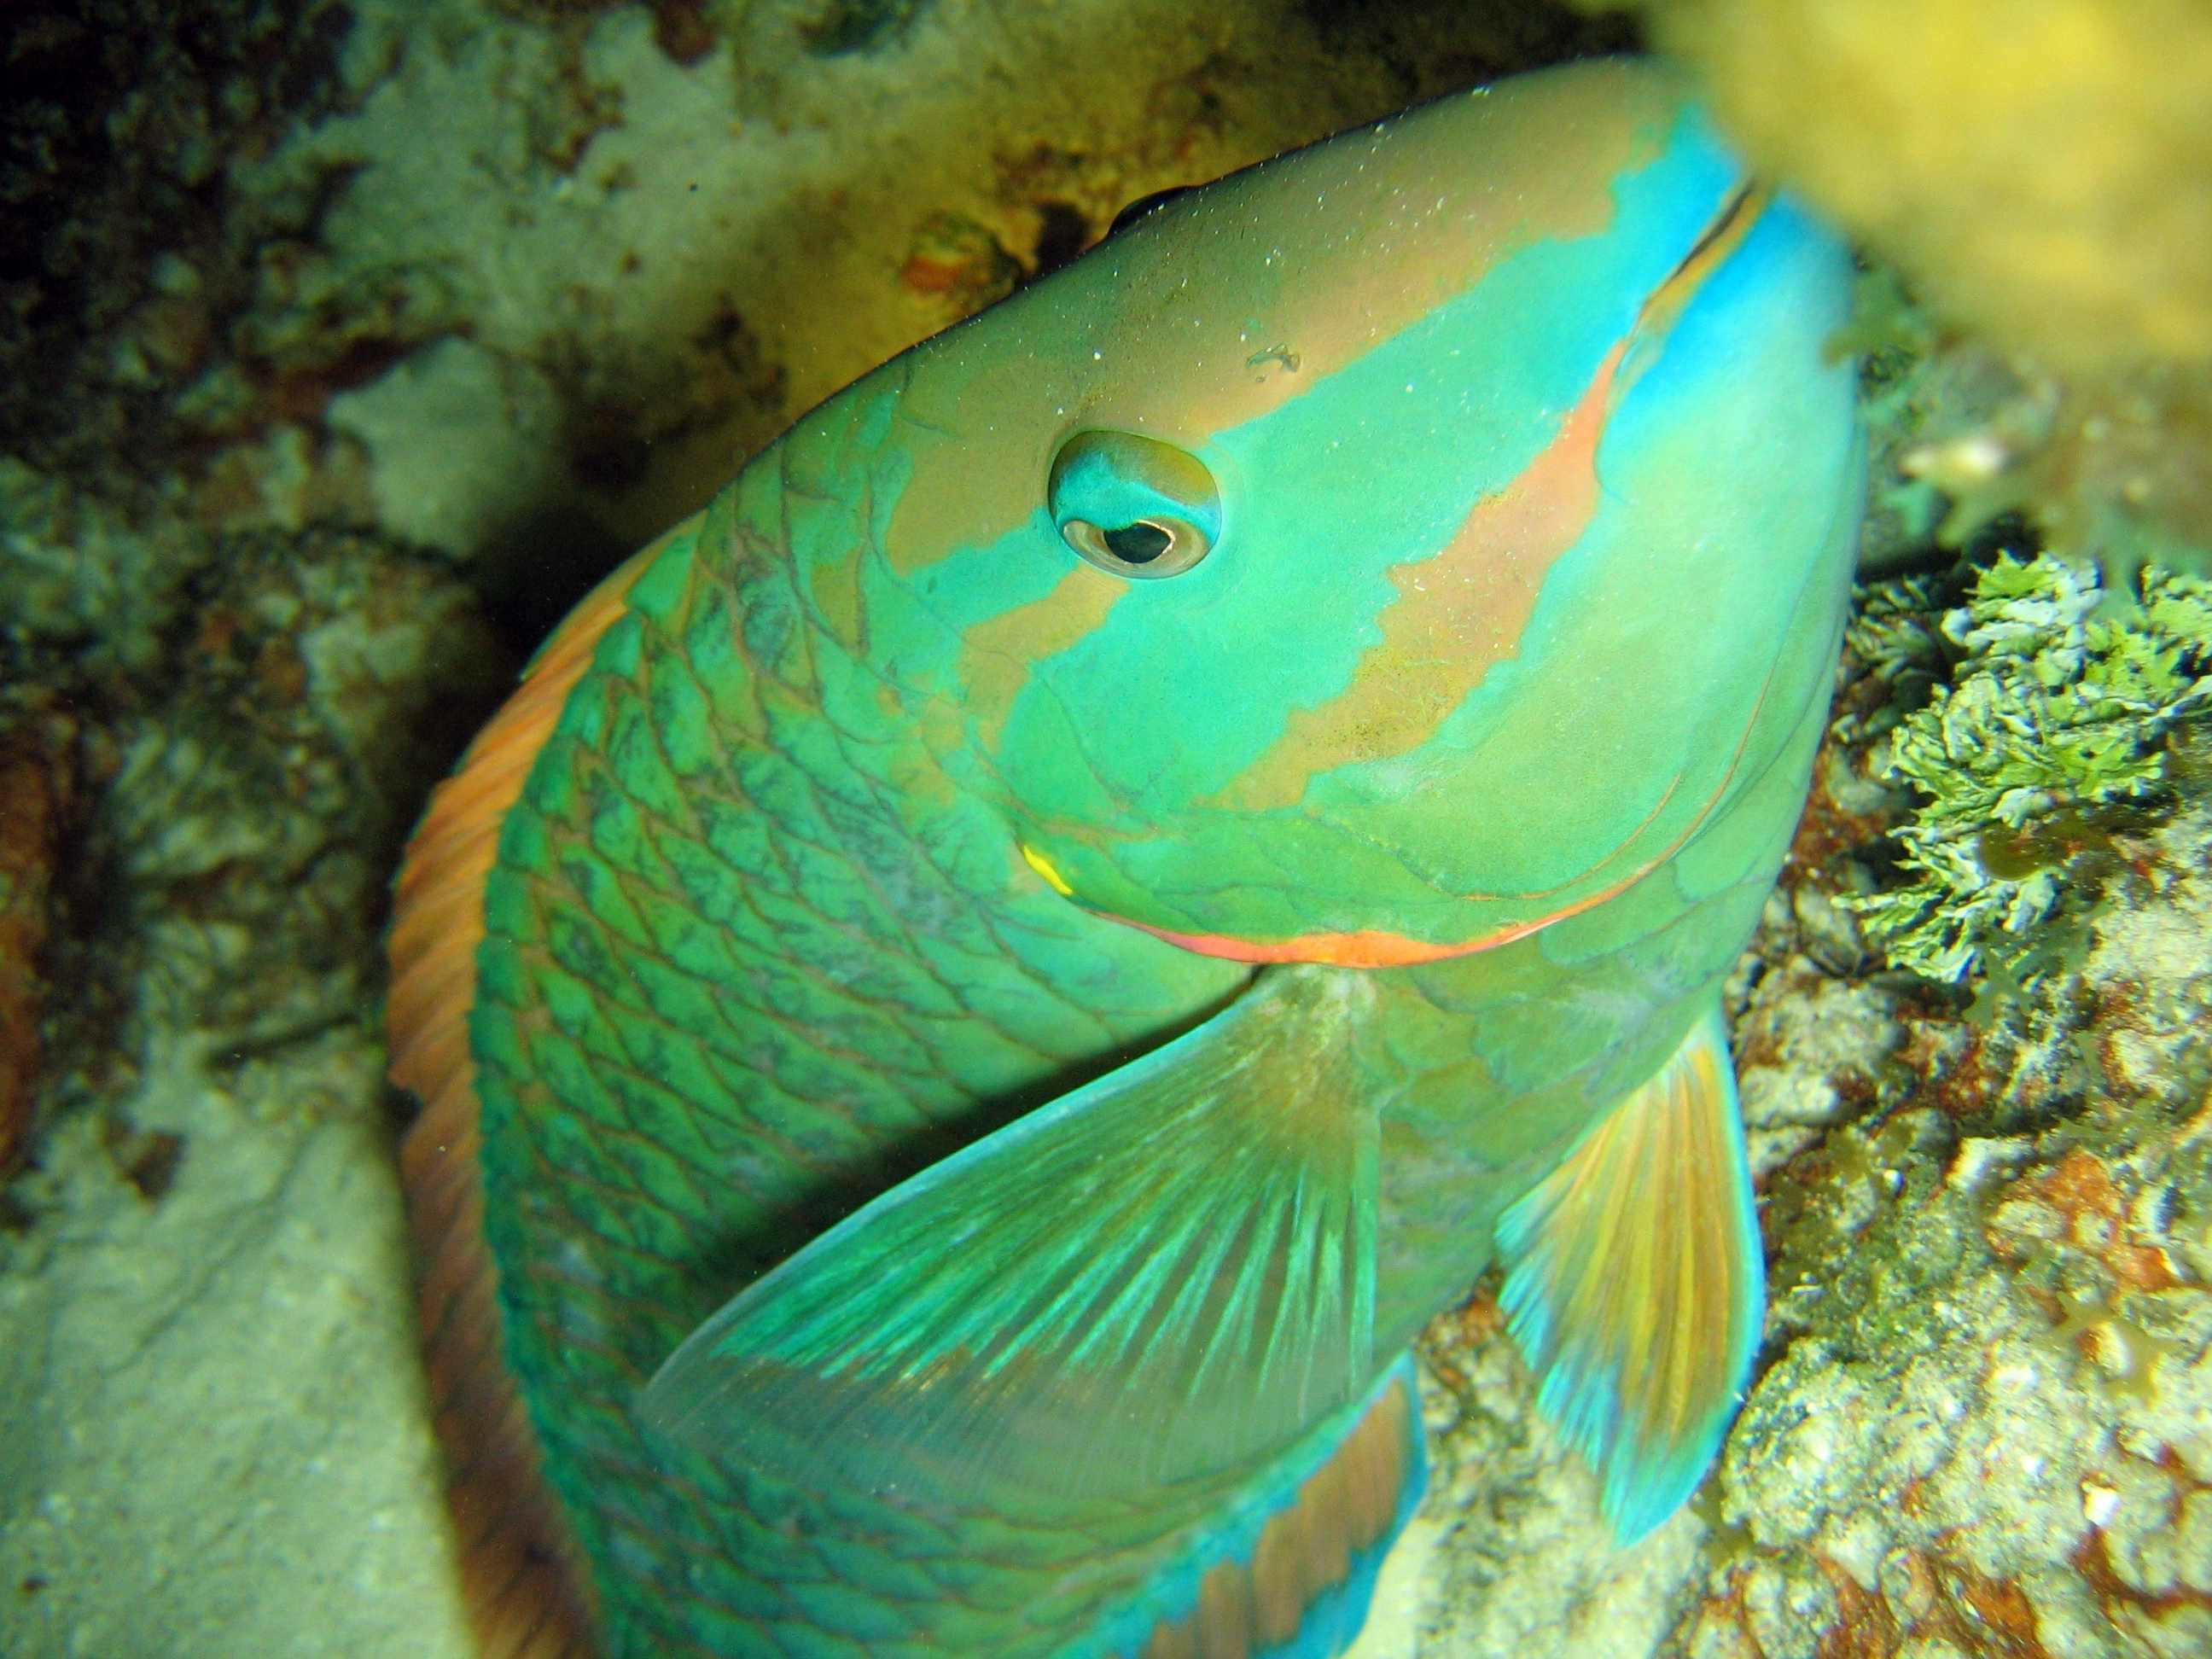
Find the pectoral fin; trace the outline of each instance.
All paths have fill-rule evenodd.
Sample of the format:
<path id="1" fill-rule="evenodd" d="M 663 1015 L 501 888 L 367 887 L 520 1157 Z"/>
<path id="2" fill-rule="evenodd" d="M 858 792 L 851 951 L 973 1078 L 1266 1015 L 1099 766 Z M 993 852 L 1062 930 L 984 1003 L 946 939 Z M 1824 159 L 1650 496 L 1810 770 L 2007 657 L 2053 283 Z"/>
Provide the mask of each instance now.
<path id="1" fill-rule="evenodd" d="M 1497 1233 L 1508 1267 L 1501 1298 L 1510 1328 L 1540 1376 L 1540 1406 L 1601 1476 L 1605 1510 L 1620 1543 L 1635 1541 L 1669 1516 L 1702 1478 L 1737 1407 L 1756 1346 L 1765 1304 L 1763 1261 L 1729 1054 L 1717 1010 L 1698 1021 L 1661 1072 L 1621 1102 L 1555 1172 L 1504 1214 Z"/>
<path id="2" fill-rule="evenodd" d="M 684 1342 L 646 1392 L 646 1420 L 695 1449 L 784 1475 L 818 1491 L 829 1481 L 959 1508 L 991 1505 L 1012 1493 L 1088 1500 L 1222 1469 L 1285 1444 L 1325 1414 L 1362 1396 L 1371 1380 L 1376 1121 L 1353 1087 L 1349 1027 L 1368 989 L 1358 975 L 1304 969 L 1265 974 L 1239 1002 L 1195 1030 L 974 1145 L 868 1205 L 750 1286 Z"/>

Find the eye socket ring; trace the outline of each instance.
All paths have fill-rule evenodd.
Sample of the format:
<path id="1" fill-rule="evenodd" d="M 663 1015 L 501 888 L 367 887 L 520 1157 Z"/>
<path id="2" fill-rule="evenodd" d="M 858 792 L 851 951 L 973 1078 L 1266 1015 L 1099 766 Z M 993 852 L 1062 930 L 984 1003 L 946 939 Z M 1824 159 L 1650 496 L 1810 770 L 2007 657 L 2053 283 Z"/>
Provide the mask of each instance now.
<path id="1" fill-rule="evenodd" d="M 1181 518 L 1156 514 L 1137 520 L 1125 526 L 1106 529 L 1082 519 L 1069 519 L 1060 526 L 1062 537 L 1071 549 L 1089 562 L 1115 574 L 1143 580 L 1179 574 L 1200 561 L 1211 549 L 1210 540 L 1199 527 Z"/>
<path id="2" fill-rule="evenodd" d="M 1047 506 L 1053 523 L 1068 548 L 1093 566 L 1124 578 L 1148 580 L 1180 575 L 1206 557 L 1222 537 L 1223 518 L 1218 490 L 1211 472 L 1194 454 L 1158 439 L 1123 431 L 1086 430 L 1066 438 L 1054 458 L 1047 483 Z"/>

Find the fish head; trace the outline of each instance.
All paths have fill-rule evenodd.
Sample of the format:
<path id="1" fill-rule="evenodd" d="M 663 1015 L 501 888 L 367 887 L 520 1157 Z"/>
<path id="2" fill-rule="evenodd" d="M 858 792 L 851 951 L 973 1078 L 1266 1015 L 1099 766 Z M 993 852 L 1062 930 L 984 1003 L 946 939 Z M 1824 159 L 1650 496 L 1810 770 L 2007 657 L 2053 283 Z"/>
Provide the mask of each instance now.
<path id="1" fill-rule="evenodd" d="M 1791 714 L 1826 691 L 1862 477 L 1851 367 L 1823 349 L 1848 311 L 1849 258 L 1803 210 L 1750 181 L 1669 71 L 1614 59 L 1541 72 L 1450 98 L 1175 197 L 1066 268 L 912 354 L 896 414 L 902 470 L 883 512 L 882 557 L 903 603 L 958 637 L 944 671 L 967 786 L 998 807 L 1030 868 L 1078 903 L 1212 955 L 1369 965 L 1427 960 L 1504 941 L 1602 899 L 1667 860 L 1771 762 Z"/>

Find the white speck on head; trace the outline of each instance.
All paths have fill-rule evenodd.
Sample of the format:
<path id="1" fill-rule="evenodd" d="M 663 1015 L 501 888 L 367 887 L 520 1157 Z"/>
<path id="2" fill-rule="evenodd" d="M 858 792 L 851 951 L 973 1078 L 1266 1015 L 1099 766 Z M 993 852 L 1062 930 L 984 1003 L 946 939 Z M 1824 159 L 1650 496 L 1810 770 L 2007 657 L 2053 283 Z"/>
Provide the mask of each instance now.
<path id="1" fill-rule="evenodd" d="M 2022 1472 L 2031 1479 L 2039 1476 L 2045 1466 L 2045 1460 L 2039 1454 L 2024 1453 L 2020 1457 L 2019 1463 Z"/>

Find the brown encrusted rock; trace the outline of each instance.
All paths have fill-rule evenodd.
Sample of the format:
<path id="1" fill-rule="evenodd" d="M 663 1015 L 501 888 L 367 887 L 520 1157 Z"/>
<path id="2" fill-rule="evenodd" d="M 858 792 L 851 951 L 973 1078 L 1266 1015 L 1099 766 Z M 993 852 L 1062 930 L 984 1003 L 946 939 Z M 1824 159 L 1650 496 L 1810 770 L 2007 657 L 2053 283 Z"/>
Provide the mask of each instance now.
<path id="1" fill-rule="evenodd" d="M 1713 1474 L 1684 1511 L 1629 1553 L 1607 1547 L 1590 1477 L 1531 1409 L 1528 1379 L 1486 1293 L 1431 1329 L 1425 1344 L 1434 1477 L 1409 1556 L 1388 1572 L 1382 1617 L 1355 1659 L 1553 1651 L 1634 1659 L 2193 1659 L 2212 1650 L 2212 806 L 2195 806 L 2116 838 L 2115 871 L 2082 919 L 2070 968 L 2023 992 L 1967 1000 L 1873 970 L 1840 978 L 1808 954 L 1833 924 L 1801 900 L 1869 847 L 1827 830 L 1819 799 L 1802 842 L 1828 850 L 1792 863 L 1731 997 L 1747 1121 L 1767 1164 L 1758 1194 L 1769 1269 L 1769 1311 L 1758 1373 Z M 1834 743 L 1823 767 L 1850 764 Z"/>
<path id="2" fill-rule="evenodd" d="M 21 1158 L 32 1120 L 43 1054 L 42 1018 L 47 996 L 40 967 L 47 940 L 54 866 L 75 791 L 74 721 L 58 710 L 35 707 L 0 722 L 0 1180 L 12 1173 Z"/>

